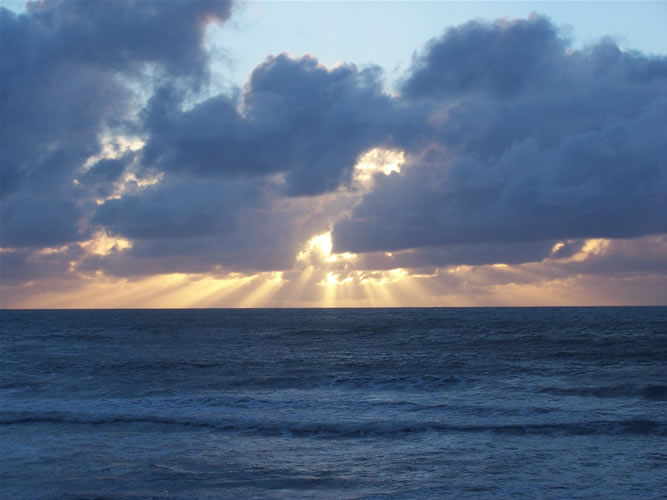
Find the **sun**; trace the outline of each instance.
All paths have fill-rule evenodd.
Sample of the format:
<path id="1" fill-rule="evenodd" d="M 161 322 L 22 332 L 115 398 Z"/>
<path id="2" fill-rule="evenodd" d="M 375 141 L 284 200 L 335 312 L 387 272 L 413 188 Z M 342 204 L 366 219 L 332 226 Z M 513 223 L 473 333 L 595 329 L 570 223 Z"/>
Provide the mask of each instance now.
<path id="1" fill-rule="evenodd" d="M 332 256 L 331 255 L 333 247 L 333 242 L 331 232 L 327 232 L 315 236 L 309 240 L 308 244 L 308 248 L 316 251 L 326 257 Z"/>

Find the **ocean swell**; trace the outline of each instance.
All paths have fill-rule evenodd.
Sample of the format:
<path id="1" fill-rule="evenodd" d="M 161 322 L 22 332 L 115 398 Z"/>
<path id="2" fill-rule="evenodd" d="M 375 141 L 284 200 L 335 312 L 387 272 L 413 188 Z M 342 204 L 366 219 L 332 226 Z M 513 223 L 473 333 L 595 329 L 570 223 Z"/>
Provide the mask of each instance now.
<path id="1" fill-rule="evenodd" d="M 520 435 L 532 434 L 541 435 L 616 435 L 633 434 L 667 436 L 667 423 L 646 419 L 600 420 L 573 422 L 493 424 L 485 425 L 454 425 L 440 422 L 387 421 L 332 423 L 327 422 L 245 421 L 205 418 L 167 417 L 152 415 L 112 415 L 98 416 L 87 414 L 48 412 L 5 412 L 0 415 L 0 425 L 52 424 L 71 425 L 112 425 L 145 424 L 177 426 L 247 434 L 274 435 L 285 435 L 300 437 L 348 438 L 367 436 L 388 436 L 428 432 L 447 433 L 474 433 L 485 432 Z"/>

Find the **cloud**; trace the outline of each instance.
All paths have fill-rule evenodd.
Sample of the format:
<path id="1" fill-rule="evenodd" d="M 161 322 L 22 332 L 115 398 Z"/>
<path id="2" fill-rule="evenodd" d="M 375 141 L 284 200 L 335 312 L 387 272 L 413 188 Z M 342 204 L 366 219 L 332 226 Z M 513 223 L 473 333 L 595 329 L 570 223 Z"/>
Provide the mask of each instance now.
<path id="1" fill-rule="evenodd" d="M 407 147 L 409 161 L 401 174 L 382 178 L 355 208 L 350 217 L 339 222 L 333 232 L 336 251 L 362 252 L 389 251 L 444 245 L 506 245 L 508 261 L 515 259 L 512 243 L 537 242 L 583 238 L 628 238 L 667 232 L 667 136 L 661 132 L 667 122 L 667 59 L 622 52 L 607 39 L 580 52 L 570 51 L 546 18 L 532 17 L 527 20 L 488 23 L 474 22 L 447 31 L 441 38 L 431 41 L 402 84 L 404 105 L 431 103 L 431 113 L 423 118 L 430 123 L 428 151 Z"/>
<path id="2" fill-rule="evenodd" d="M 553 255 L 554 241 L 536 241 L 538 242 L 519 243 L 466 244 L 460 245 L 429 246 L 393 252 L 372 252 L 362 254 L 358 265 L 363 268 L 377 270 L 403 268 L 419 270 L 426 267 L 433 269 L 442 267 L 466 265 L 509 264 L 517 264 L 529 262 L 538 262 Z"/>
<path id="3" fill-rule="evenodd" d="M 252 205 L 256 198 L 256 194 L 252 193 L 253 186 L 241 183 L 213 184 L 199 181 L 175 182 L 166 181 L 133 194 L 110 200 L 99 207 L 91 223 L 104 227 L 112 233 L 136 240 L 159 240 L 173 238 L 187 238 L 213 234 L 224 235 L 235 227 L 235 208 L 242 203 Z"/>
<path id="4" fill-rule="evenodd" d="M 3 246 L 35 246 L 63 244 L 87 239 L 91 233 L 85 226 L 85 215 L 93 208 L 74 181 L 87 159 L 101 151 L 101 136 L 118 130 L 131 119 L 140 97 L 130 85 L 130 81 L 161 73 L 171 78 L 186 79 L 189 85 L 196 87 L 204 83 L 208 69 L 206 53 L 201 46 L 205 25 L 212 21 L 222 21 L 230 17 L 231 3 L 224 1 L 159 2 L 150 0 L 141 2 L 97 0 L 28 2 L 26 14 L 17 15 L 5 8 L 0 8 L 0 41 L 3 49 L 0 67 L 0 116 L 2 120 L 0 186 Z"/>
<path id="5" fill-rule="evenodd" d="M 28 282 L 38 282 L 42 280 L 46 281 L 55 279 L 67 281 L 77 280 L 78 278 L 70 272 L 70 262 L 75 262 L 83 256 L 84 252 L 82 248 L 77 245 L 73 246 L 39 251 L 27 250 L 26 249 L 1 252 L 0 283 L 7 286 L 20 284 Z"/>
<path id="6" fill-rule="evenodd" d="M 106 273 L 121 276 L 175 272 L 225 272 L 229 270 L 250 271 L 280 269 L 292 265 L 300 243 L 307 235 L 300 235 L 297 229 L 298 211 L 292 210 L 288 213 L 281 211 L 274 195 L 269 192 L 265 183 L 241 179 L 207 180 L 171 176 L 158 183 L 139 190 L 134 194 L 108 200 L 98 209 L 90 224 L 117 237 L 127 238 L 134 243 L 131 249 L 119 251 L 107 256 L 88 257 L 80 269 L 90 271 L 102 270 Z"/>
<path id="7" fill-rule="evenodd" d="M 156 64 L 172 76 L 181 76 L 201 78 L 208 70 L 208 60 L 202 45 L 206 25 L 212 22 L 222 22 L 230 18 L 232 3 L 228 0 L 196 0 L 164 2 L 156 0 L 135 1 L 131 0 L 52 0 L 27 3 L 28 16 L 18 22 L 32 22 L 38 25 L 48 46 L 39 47 L 39 55 L 45 59 L 64 58 L 117 71 L 142 70 L 144 64 Z"/>
<path id="8" fill-rule="evenodd" d="M 642 276 L 660 276 L 667 279 L 667 235 L 658 235 L 639 238 L 601 241 L 598 247 L 585 258 L 569 258 L 551 261 L 546 267 L 553 276 L 564 275 L 589 275 L 637 277 Z M 663 284 L 667 286 L 667 281 Z"/>
<path id="9" fill-rule="evenodd" d="M 271 181 L 252 178 L 218 179 L 206 179 L 172 175 L 164 176 L 161 182 L 138 189 L 132 194 L 109 200 L 99 206 L 90 226 L 115 238 L 124 238 L 134 242 L 131 249 L 120 249 L 107 255 L 88 256 L 78 269 L 89 274 L 99 270 L 115 276 L 126 276 L 176 272 L 189 272 L 221 274 L 233 271 L 249 273 L 290 269 L 294 264 L 298 253 L 313 234 L 326 229 L 345 205 L 345 197 L 334 197 L 328 200 L 317 197 L 284 197 Z"/>
<path id="10" fill-rule="evenodd" d="M 473 21 L 447 30 L 444 36 L 427 43 L 425 50 L 414 58 L 410 73 L 403 83 L 401 92 L 408 97 L 422 98 L 428 96 L 447 98 L 478 92 L 484 92 L 503 97 L 517 93 L 527 85 L 539 82 L 551 70 L 554 61 L 564 56 L 567 42 L 559 37 L 557 28 L 546 18 L 533 15 L 528 19 L 512 21 L 502 19 L 492 23 Z"/>
<path id="11" fill-rule="evenodd" d="M 198 104 L 191 109 L 181 110 L 182 95 L 172 89 L 163 89 L 153 96 L 146 114 L 146 127 L 150 136 L 142 157 L 145 164 L 161 170 L 211 178 L 252 177 L 274 174 L 284 174 L 284 192 L 291 196 L 314 195 L 333 190 L 349 182 L 357 157 L 372 146 L 388 142 L 391 133 L 388 122 L 394 119 L 391 98 L 383 92 L 378 68 L 359 69 L 350 63 L 329 69 L 323 66 L 313 57 L 292 58 L 285 54 L 269 57 L 254 69 L 243 92 L 234 96 L 219 95 Z"/>

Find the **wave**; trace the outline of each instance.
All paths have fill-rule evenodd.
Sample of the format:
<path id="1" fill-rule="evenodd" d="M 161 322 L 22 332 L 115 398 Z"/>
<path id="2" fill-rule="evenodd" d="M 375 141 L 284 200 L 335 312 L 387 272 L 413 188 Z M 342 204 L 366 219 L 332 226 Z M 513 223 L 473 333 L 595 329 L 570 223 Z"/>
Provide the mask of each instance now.
<path id="1" fill-rule="evenodd" d="M 589 397 L 610 398 L 628 398 L 637 397 L 648 400 L 659 401 L 667 401 L 667 385 L 653 384 L 640 386 L 629 384 L 624 385 L 617 385 L 593 387 L 577 387 L 571 388 L 549 387 L 541 389 L 538 392 L 560 395 Z"/>
<path id="2" fill-rule="evenodd" d="M 464 377 L 435 375 L 348 375 L 319 376 L 314 372 L 310 374 L 305 372 L 304 374 L 296 375 L 261 376 L 245 376 L 227 380 L 226 383 L 235 388 L 258 389 L 302 389 L 306 388 L 359 390 L 368 391 L 398 391 L 402 392 L 413 391 L 428 392 L 449 389 L 471 381 Z"/>
<path id="3" fill-rule="evenodd" d="M 370 375 L 368 376 L 338 376 L 322 384 L 332 388 L 372 389 L 377 390 L 408 391 L 413 390 L 427 391 L 432 390 L 439 390 L 458 385 L 467 380 L 462 377 L 452 376 L 420 375 L 407 375 L 403 376 L 387 375 Z"/>
<path id="4" fill-rule="evenodd" d="M 217 368 L 223 366 L 220 362 L 187 361 L 181 360 L 128 360 L 127 361 L 111 362 L 104 362 L 94 365 L 92 369 L 93 373 L 99 373 L 128 371 L 138 371 L 142 372 L 151 371 L 171 371 L 200 369 Z"/>
<path id="5" fill-rule="evenodd" d="M 180 418 L 145 415 L 138 416 L 128 415 L 112 415 L 100 416 L 54 412 L 6 412 L 0 415 L 0 425 L 44 424 L 109 425 L 138 424 L 178 426 L 213 430 L 218 431 L 271 436 L 280 436 L 338 438 L 350 438 L 368 436 L 397 436 L 401 435 L 432 432 L 441 433 L 492 433 L 518 435 L 644 435 L 667 436 L 667 423 L 644 419 L 606 420 L 575 422 L 491 424 L 477 425 L 460 425 L 437 422 L 386 421 L 333 423 L 313 422 L 221 421 L 212 419 Z"/>
<path id="6" fill-rule="evenodd" d="M 650 385 L 642 388 L 641 394 L 645 399 L 656 400 L 667 400 L 667 385 Z"/>

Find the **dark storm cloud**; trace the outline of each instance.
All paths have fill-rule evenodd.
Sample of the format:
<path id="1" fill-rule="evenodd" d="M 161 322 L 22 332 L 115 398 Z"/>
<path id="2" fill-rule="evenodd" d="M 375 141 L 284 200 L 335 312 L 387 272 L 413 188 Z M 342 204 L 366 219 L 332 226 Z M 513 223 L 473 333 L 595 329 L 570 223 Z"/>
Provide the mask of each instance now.
<path id="1" fill-rule="evenodd" d="M 116 1 L 92 1 L 52 1 L 27 3 L 27 13 L 19 15 L 0 7 L 0 44 L 3 48 L 0 63 L 0 95 L 1 145 L 0 193 L 3 247 L 57 245 L 86 238 L 91 234 L 81 223 L 86 213 L 94 208 L 86 198 L 99 195 L 99 190 L 82 197 L 82 186 L 74 185 L 73 181 L 87 158 L 100 152 L 99 134 L 123 124 L 135 103 L 135 97 L 125 79 L 140 77 L 143 70 L 185 79 L 193 86 L 200 85 L 207 72 L 206 54 L 200 46 L 206 22 L 226 19 L 230 13 L 230 1 L 161 2 L 120 0 Z"/>
<path id="2" fill-rule="evenodd" d="M 518 243 L 595 237 L 624 238 L 667 232 L 667 113 L 667 58 L 622 52 L 608 39 L 581 51 L 569 51 L 548 19 L 533 17 L 528 20 L 490 24 L 475 22 L 447 31 L 442 38 L 432 41 L 418 58 L 403 84 L 403 102 L 431 103 L 429 139 L 432 152 L 427 161 L 414 160 L 401 174 L 382 178 L 347 219 L 334 226 L 335 250 L 356 252 L 387 251 L 440 245 Z M 407 150 L 416 159 L 419 150 Z"/>
<path id="3" fill-rule="evenodd" d="M 348 183 L 358 156 L 372 146 L 386 143 L 390 135 L 390 123 L 396 120 L 391 100 L 382 90 L 377 68 L 358 69 L 353 65 L 343 65 L 330 69 L 320 65 L 315 58 L 308 56 L 294 59 L 282 54 L 270 57 L 255 68 L 242 94 L 235 97 L 218 96 L 205 101 L 186 111 L 178 111 L 180 95 L 169 89 L 163 89 L 153 97 L 146 115 L 146 125 L 151 137 L 144 151 L 144 163 L 169 171 L 187 172 L 198 176 L 211 177 L 255 176 L 277 173 L 285 173 L 285 192 L 290 195 L 313 195 L 334 190 L 342 184 Z"/>

